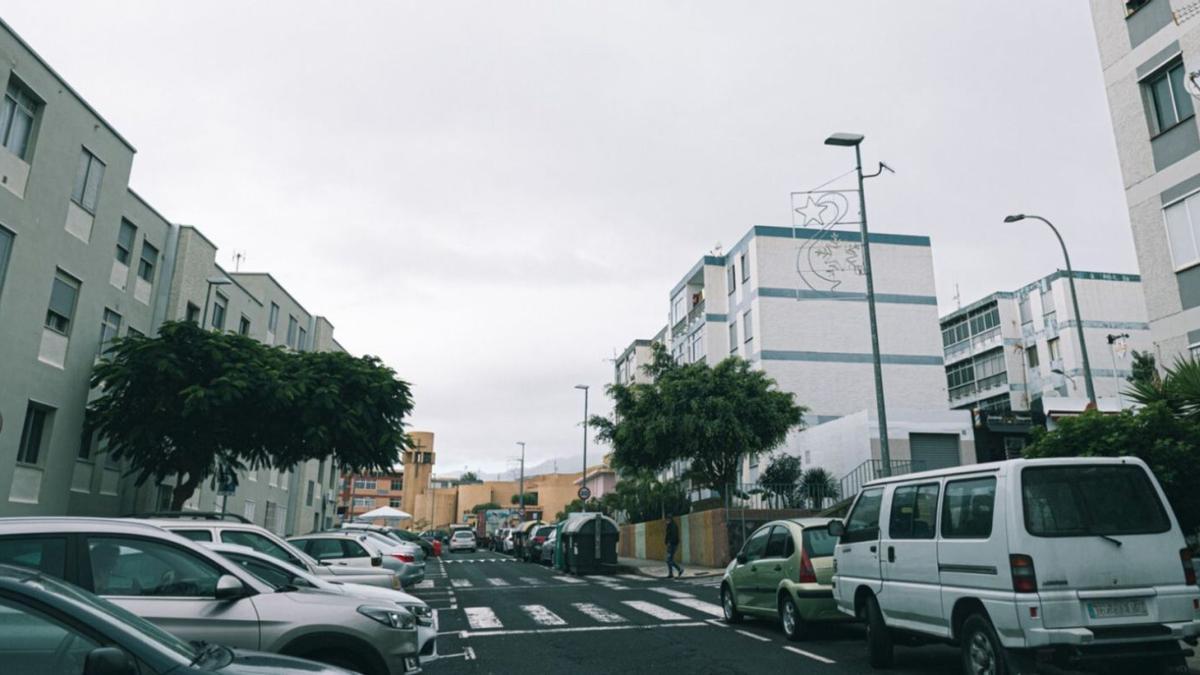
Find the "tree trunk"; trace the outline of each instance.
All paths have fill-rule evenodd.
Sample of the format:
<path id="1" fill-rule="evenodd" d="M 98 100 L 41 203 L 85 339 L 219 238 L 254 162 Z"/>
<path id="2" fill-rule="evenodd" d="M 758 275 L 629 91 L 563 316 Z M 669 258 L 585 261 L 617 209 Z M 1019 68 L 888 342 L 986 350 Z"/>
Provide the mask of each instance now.
<path id="1" fill-rule="evenodd" d="M 188 481 L 177 484 L 173 490 L 170 511 L 181 511 L 185 502 L 193 495 L 202 482 L 202 479 L 199 473 L 194 473 L 188 472 Z"/>

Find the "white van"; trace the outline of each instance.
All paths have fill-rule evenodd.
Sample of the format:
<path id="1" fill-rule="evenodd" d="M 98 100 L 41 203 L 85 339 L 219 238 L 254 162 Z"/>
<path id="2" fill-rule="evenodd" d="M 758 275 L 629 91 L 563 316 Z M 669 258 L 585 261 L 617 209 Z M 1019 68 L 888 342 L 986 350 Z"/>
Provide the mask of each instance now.
<path id="1" fill-rule="evenodd" d="M 1200 592 L 1184 537 L 1154 477 L 1143 462 L 1135 458 L 1068 458 L 1044 460 L 1016 460 L 897 476 L 866 483 L 844 522 L 831 523 L 830 532 L 840 537 L 835 552 L 834 595 L 840 610 L 866 621 L 871 665 L 884 668 L 892 663 L 894 639 L 910 644 L 938 641 L 960 644 L 965 673 L 1032 673 L 1041 660 L 1062 667 L 1086 667 L 1089 663 L 1124 664 L 1132 672 L 1144 673 L 1182 666 L 1190 650 L 1181 649 L 1179 640 L 1194 645 L 1200 632 Z"/>

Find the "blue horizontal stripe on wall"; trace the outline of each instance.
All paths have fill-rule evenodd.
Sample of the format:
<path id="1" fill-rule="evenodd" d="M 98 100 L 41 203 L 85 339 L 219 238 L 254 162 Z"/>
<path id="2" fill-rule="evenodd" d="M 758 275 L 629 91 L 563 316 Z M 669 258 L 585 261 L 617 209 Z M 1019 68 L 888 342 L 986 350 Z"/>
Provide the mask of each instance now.
<path id="1" fill-rule="evenodd" d="M 873 363 L 872 353 L 860 353 L 822 352 L 781 350 L 762 350 L 761 355 L 762 360 L 852 363 Z M 944 366 L 944 359 L 939 356 L 921 355 L 881 354 L 881 362 L 885 364 L 900 365 L 919 365 Z"/>
<path id="2" fill-rule="evenodd" d="M 709 313 L 705 315 L 705 321 L 710 322 L 723 322 L 727 321 L 727 314 L 722 314 Z"/>
<path id="3" fill-rule="evenodd" d="M 1084 328 L 1116 329 L 1137 330 L 1149 330 L 1149 324 L 1142 322 L 1119 322 L 1084 320 L 1082 324 Z M 1057 328 L 1061 329 L 1074 327 L 1077 323 L 1073 320 L 1057 321 Z"/>
<path id="4" fill-rule="evenodd" d="M 805 300 L 825 300 L 866 301 L 866 294 L 859 292 L 837 291 L 817 291 L 808 289 L 768 288 L 764 287 L 758 289 L 758 295 L 762 297 L 769 297 Z M 936 296 L 876 293 L 875 298 L 877 302 L 883 303 L 931 305 L 936 306 L 937 302 Z"/>
<path id="5" fill-rule="evenodd" d="M 861 234 L 857 231 L 825 230 L 814 228 L 797 228 L 757 225 L 752 229 L 755 236 L 807 239 L 836 235 L 841 239 L 849 241 L 861 241 Z M 882 233 L 869 233 L 869 241 L 873 243 L 930 247 L 930 238 L 926 236 Z"/>

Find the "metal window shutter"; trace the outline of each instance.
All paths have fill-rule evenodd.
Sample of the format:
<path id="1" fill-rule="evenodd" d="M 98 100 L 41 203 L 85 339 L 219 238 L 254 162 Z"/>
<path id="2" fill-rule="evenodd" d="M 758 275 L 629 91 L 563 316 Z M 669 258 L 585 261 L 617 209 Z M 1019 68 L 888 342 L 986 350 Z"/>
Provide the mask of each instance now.
<path id="1" fill-rule="evenodd" d="M 912 471 L 916 472 L 937 469 L 947 468 L 960 465 L 960 458 L 959 439 L 957 434 L 913 433 L 909 437 L 912 465 Z"/>

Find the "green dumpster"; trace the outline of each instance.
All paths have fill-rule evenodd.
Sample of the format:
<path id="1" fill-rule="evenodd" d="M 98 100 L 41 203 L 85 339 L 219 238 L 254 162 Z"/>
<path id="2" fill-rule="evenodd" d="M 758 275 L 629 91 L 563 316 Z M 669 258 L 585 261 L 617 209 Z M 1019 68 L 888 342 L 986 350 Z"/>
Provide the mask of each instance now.
<path id="1" fill-rule="evenodd" d="M 570 515 L 565 523 L 561 526 L 559 539 L 564 553 L 564 569 L 573 574 L 589 574 L 614 571 L 617 565 L 617 544 L 619 537 L 619 528 L 613 519 L 598 513 L 576 513 Z"/>

